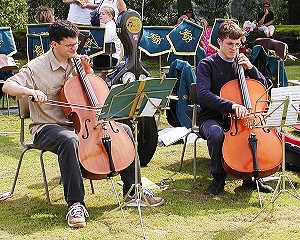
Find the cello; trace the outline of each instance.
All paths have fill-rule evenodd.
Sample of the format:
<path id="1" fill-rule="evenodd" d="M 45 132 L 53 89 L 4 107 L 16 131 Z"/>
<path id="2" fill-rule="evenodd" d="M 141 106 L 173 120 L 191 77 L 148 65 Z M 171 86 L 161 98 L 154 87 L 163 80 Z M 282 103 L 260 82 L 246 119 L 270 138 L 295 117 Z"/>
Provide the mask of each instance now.
<path id="1" fill-rule="evenodd" d="M 242 65 L 238 65 L 238 79 L 232 80 L 225 84 L 222 88 L 220 94 L 221 97 L 245 106 L 250 112 L 246 118 L 240 119 L 233 115 L 231 117 L 230 131 L 226 132 L 222 150 L 223 154 L 223 166 L 227 173 L 233 176 L 243 179 L 250 179 L 253 177 L 256 179 L 272 175 L 279 170 L 282 160 L 282 149 L 281 141 L 275 131 L 275 128 L 265 128 L 262 114 L 268 107 L 267 103 L 268 95 L 265 86 L 258 81 L 250 78 L 245 78 Z M 254 113 L 252 106 L 256 106 Z M 256 100 L 261 99 L 261 101 Z"/>
<path id="2" fill-rule="evenodd" d="M 99 120 L 97 115 L 101 114 L 101 110 L 91 113 L 88 111 L 78 108 L 70 107 L 61 107 L 67 118 L 72 121 L 79 141 L 78 153 L 83 177 L 91 179 L 102 179 L 115 174 L 123 170 L 133 162 L 135 154 L 134 145 L 130 138 L 123 128 L 112 121 Z M 59 101 L 73 104 L 91 106 L 96 108 L 100 106 L 104 103 L 109 92 L 107 85 L 101 78 L 94 76 L 88 76 L 84 70 L 80 59 L 75 56 L 73 59 L 78 75 L 71 78 L 66 82 L 59 95 Z"/>

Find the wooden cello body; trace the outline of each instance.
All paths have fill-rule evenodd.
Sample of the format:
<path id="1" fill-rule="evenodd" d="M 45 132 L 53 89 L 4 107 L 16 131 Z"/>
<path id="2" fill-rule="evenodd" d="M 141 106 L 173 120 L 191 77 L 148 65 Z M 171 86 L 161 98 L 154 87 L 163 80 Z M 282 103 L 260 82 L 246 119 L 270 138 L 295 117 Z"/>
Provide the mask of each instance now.
<path id="1" fill-rule="evenodd" d="M 266 89 L 261 83 L 253 79 L 246 79 L 244 78 L 230 81 L 222 87 L 220 96 L 224 98 L 245 106 L 249 109 L 253 110 L 251 106 L 255 106 L 255 114 L 251 114 L 247 117 L 242 119 L 238 119 L 232 115 L 231 120 L 231 126 L 229 131 L 225 133 L 225 137 L 223 147 L 223 165 L 225 170 L 231 175 L 242 179 L 261 178 L 272 175 L 277 172 L 280 167 L 282 160 L 282 148 L 281 141 L 276 133 L 274 128 L 264 128 L 263 125 L 264 124 L 263 117 L 261 113 L 267 109 L 267 102 L 256 102 L 258 99 L 263 100 L 268 100 L 268 95 Z"/>
<path id="2" fill-rule="evenodd" d="M 98 112 L 93 112 L 80 109 L 63 107 L 64 114 L 73 122 L 75 130 L 79 140 L 78 154 L 82 170 L 83 176 L 90 179 L 101 179 L 123 170 L 133 162 L 135 153 L 133 144 L 130 138 L 123 128 L 112 121 L 107 122 L 103 120 L 98 120 Z M 79 59 L 73 58 L 80 76 L 74 76 L 66 82 L 60 93 L 59 101 L 75 104 L 97 107 L 104 103 L 109 92 L 107 85 L 101 78 L 94 76 L 87 76 L 82 67 Z"/>

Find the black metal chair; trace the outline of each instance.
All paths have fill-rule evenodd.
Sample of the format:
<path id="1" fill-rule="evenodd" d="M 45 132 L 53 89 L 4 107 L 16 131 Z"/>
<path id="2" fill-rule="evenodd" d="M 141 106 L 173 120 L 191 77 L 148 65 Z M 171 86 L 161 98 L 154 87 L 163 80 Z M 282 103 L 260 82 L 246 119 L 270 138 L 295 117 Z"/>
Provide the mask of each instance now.
<path id="1" fill-rule="evenodd" d="M 192 122 L 192 126 L 189 131 L 186 135 L 184 141 L 180 164 L 179 171 L 181 171 L 183 163 L 185 153 L 187 142 L 189 135 L 193 133 L 196 134 L 196 138 L 194 140 L 194 144 L 193 142 L 194 148 L 193 168 L 194 170 L 194 181 L 196 181 L 196 164 L 197 156 L 196 158 L 197 148 L 197 140 L 200 138 L 205 139 L 205 137 L 201 135 L 201 133 L 199 131 L 199 127 L 197 124 L 197 112 L 199 108 L 197 95 L 196 92 L 196 83 L 192 83 L 190 86 L 190 91 L 189 100 L 192 105 L 192 114 L 191 118 Z"/>
<path id="2" fill-rule="evenodd" d="M 44 184 L 47 203 L 47 204 L 51 204 L 50 199 L 48 188 L 48 185 L 46 176 L 43 158 L 43 154 L 46 150 L 37 146 L 32 143 L 27 143 L 25 140 L 25 130 L 26 126 L 25 121 L 26 119 L 30 118 L 30 114 L 28 100 L 29 102 L 28 97 L 23 97 L 25 98 L 20 98 L 18 101 L 18 105 L 20 121 L 20 142 L 23 147 L 23 149 L 20 156 L 18 164 L 13 183 L 11 191 L 11 194 L 13 194 L 15 189 L 18 177 L 20 171 L 21 163 L 22 163 L 24 154 L 29 150 L 32 149 L 40 150 L 40 158 L 39 156 L 42 171 Z"/>
<path id="3" fill-rule="evenodd" d="M 96 70 L 106 70 L 113 69 L 117 63 L 115 58 L 113 58 L 112 53 L 113 55 L 116 51 L 114 42 L 109 42 L 111 43 L 105 43 L 105 51 L 104 53 L 97 56 L 93 57 L 93 68 Z"/>

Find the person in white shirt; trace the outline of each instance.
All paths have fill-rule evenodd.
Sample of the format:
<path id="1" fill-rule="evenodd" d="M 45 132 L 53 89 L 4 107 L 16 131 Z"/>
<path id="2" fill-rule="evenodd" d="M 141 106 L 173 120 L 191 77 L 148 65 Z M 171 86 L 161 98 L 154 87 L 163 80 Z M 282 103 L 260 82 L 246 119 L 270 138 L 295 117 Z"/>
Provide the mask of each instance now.
<path id="1" fill-rule="evenodd" d="M 113 58 L 112 63 L 114 67 L 118 62 L 120 57 L 121 51 L 121 42 L 117 35 L 116 28 L 115 16 L 115 12 L 113 8 L 107 6 L 103 6 L 105 7 L 102 7 L 99 13 L 100 25 L 105 27 L 105 37 L 104 42 L 107 43 L 114 43 L 116 51 L 112 55 Z M 109 67 L 110 60 L 109 62 L 109 56 L 105 54 L 103 54 L 93 58 L 93 62 L 95 70 L 96 69 L 98 68 Z"/>
<path id="2" fill-rule="evenodd" d="M 67 20 L 75 24 L 82 25 L 91 25 L 91 20 L 90 13 L 97 8 L 102 0 L 80 0 L 82 1 L 76 0 L 63 0 L 63 3 L 70 4 L 69 12 L 68 15 Z"/>
<path id="3" fill-rule="evenodd" d="M 115 20 L 116 20 L 120 12 L 126 11 L 127 9 L 125 2 L 122 0 L 103 0 L 102 4 L 100 1 L 100 4 L 98 8 L 98 12 L 100 13 L 103 7 L 109 7 L 113 8 L 113 9 L 115 13 Z"/>

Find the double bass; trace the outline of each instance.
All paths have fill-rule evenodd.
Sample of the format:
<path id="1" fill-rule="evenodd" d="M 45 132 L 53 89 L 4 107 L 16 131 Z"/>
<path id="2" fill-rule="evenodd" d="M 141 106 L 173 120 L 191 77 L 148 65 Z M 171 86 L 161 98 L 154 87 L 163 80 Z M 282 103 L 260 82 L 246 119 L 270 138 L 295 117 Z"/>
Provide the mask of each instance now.
<path id="1" fill-rule="evenodd" d="M 123 45 L 124 49 L 124 55 L 119 65 L 111 72 L 107 75 L 105 80 L 109 86 L 116 84 L 125 84 L 132 81 L 140 80 L 144 80 L 145 78 L 150 76 L 150 74 L 141 64 L 138 48 L 143 31 L 143 26 L 140 14 L 134 10 L 128 9 L 128 10 L 119 14 L 116 24 L 117 24 L 117 34 Z M 152 158 L 156 150 L 158 138 L 158 132 L 156 122 L 154 117 L 137 117 L 138 125 L 138 153 L 141 166 L 146 166 Z M 129 126 L 134 130 L 132 123 L 128 118 L 121 121 Z"/>
<path id="2" fill-rule="evenodd" d="M 123 128 L 113 121 L 98 120 L 101 110 L 94 112 L 87 111 L 79 108 L 72 107 L 62 107 L 65 114 L 73 123 L 79 142 L 78 153 L 82 171 L 83 177 L 91 179 L 102 179 L 115 174 L 123 170 L 133 162 L 135 153 L 133 142 Z M 73 58 L 78 75 L 68 79 L 61 91 L 59 97 L 59 101 L 79 105 L 91 106 L 96 108 L 101 106 L 105 101 L 109 92 L 107 85 L 101 78 L 94 76 L 88 76 L 85 72 L 79 58 L 75 57 Z"/>
<path id="3" fill-rule="evenodd" d="M 230 130 L 225 133 L 225 137 L 223 145 L 223 166 L 227 173 L 238 178 L 245 179 L 250 179 L 253 177 L 256 179 L 272 175 L 279 170 L 282 160 L 282 149 L 281 141 L 274 128 L 268 128 L 264 127 L 263 113 L 265 112 L 268 106 L 267 102 L 268 96 L 265 86 L 255 79 L 245 78 L 243 68 L 240 64 L 238 67 L 238 73 L 239 79 L 231 80 L 222 87 L 220 95 L 221 97 L 242 105 L 246 107 L 250 112 L 246 118 L 240 119 L 233 115 L 231 115 L 231 121 Z M 253 111 L 253 106 L 255 106 L 255 111 Z"/>

